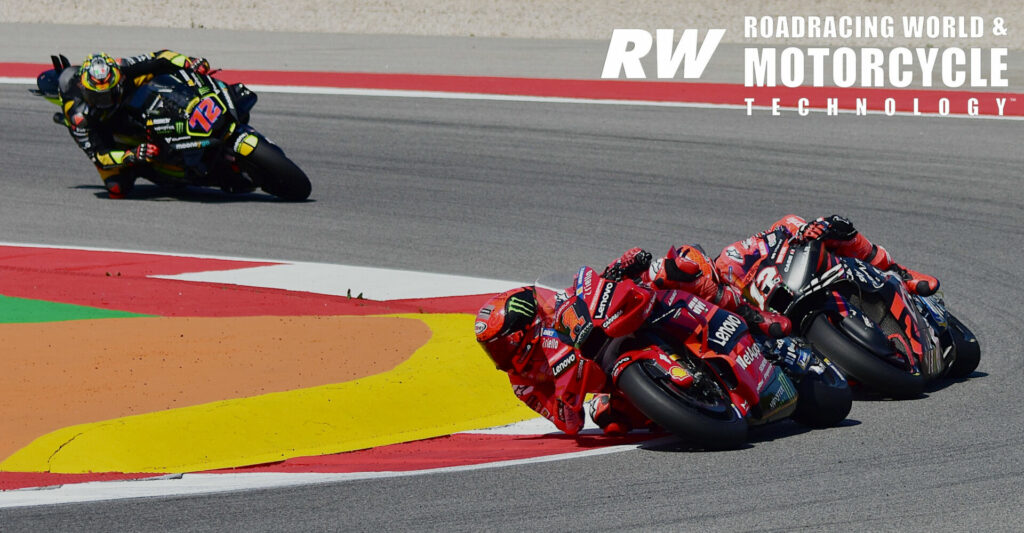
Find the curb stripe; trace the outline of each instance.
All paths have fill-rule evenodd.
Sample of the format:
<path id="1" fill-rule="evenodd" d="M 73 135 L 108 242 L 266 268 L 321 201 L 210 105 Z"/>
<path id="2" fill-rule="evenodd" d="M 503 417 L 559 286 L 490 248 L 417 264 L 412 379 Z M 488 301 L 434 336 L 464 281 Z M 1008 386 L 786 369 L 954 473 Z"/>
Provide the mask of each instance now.
<path id="1" fill-rule="evenodd" d="M 216 76 L 229 83 L 242 82 L 254 86 L 333 88 L 379 91 L 410 91 L 421 93 L 500 95 L 524 97 L 580 99 L 603 101 L 680 103 L 746 107 L 745 98 L 754 98 L 756 107 L 761 109 L 772 104 L 772 98 L 780 98 L 780 108 L 793 109 L 801 99 L 807 99 L 806 107 L 810 109 L 825 109 L 830 98 L 838 99 L 838 110 L 856 111 L 858 99 L 865 99 L 868 111 L 885 111 L 886 99 L 896 99 L 896 113 L 930 115 L 939 113 L 941 98 L 949 101 L 949 113 L 954 116 L 967 116 L 969 99 L 977 99 L 978 113 L 983 116 L 1000 116 L 996 98 L 1005 98 L 1004 117 L 1024 117 L 1024 94 L 1005 92 L 979 92 L 950 90 L 817 87 L 748 87 L 736 84 L 663 81 L 565 79 L 419 74 L 250 70 L 221 70 Z M 25 63 L 0 63 L 0 73 L 10 77 L 35 76 L 50 65 Z"/>
<path id="2" fill-rule="evenodd" d="M 400 477 L 441 473 L 461 472 L 547 462 L 617 453 L 638 449 L 642 444 L 627 444 L 590 449 L 585 451 L 506 461 L 402 472 L 314 473 L 189 474 L 168 476 L 142 481 L 115 481 L 82 483 L 67 485 L 51 490 L 17 490 L 0 493 L 0 508 L 99 501 L 131 498 L 177 496 L 284 487 L 334 482 Z M 649 441 L 650 445 L 657 445 L 660 441 Z"/>

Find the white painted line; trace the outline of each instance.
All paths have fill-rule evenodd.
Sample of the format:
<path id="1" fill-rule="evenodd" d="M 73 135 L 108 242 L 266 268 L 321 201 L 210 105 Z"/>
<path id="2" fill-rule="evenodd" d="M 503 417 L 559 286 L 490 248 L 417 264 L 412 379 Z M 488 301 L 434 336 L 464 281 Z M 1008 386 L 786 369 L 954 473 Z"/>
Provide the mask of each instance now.
<path id="1" fill-rule="evenodd" d="M 218 283 L 355 297 L 359 295 L 371 300 L 388 300 L 456 296 L 495 293 L 526 285 L 518 282 L 410 271 L 316 263 L 290 263 L 286 264 L 231 270 L 203 272 L 151 277 L 157 278 L 209 283 Z"/>
<path id="2" fill-rule="evenodd" d="M 245 262 L 282 263 L 278 265 L 149 277 L 197 282 L 216 283 L 307 292 L 330 295 L 356 297 L 361 293 L 365 299 L 380 300 L 409 299 L 496 293 L 529 284 L 522 282 L 404 270 L 318 263 L 208 255 L 128 250 L 122 249 L 0 242 L 0 246 L 11 246 L 129 253 L 210 259 Z"/>
<path id="3" fill-rule="evenodd" d="M 718 104 L 695 102 L 654 101 L 638 100 L 604 99 L 530 96 L 452 92 L 372 89 L 261 85 L 248 86 L 258 92 L 271 92 L 297 94 L 364 96 L 474 100 L 547 103 L 594 104 L 609 105 L 707 109 L 729 109 L 746 110 L 746 105 Z M 971 116 L 964 114 L 941 115 L 937 113 L 896 112 L 893 116 L 910 117 L 1002 119 L 1007 120 L 1024 120 L 1024 116 L 1008 116 L 986 115 Z M 753 105 L 752 108 L 760 111 L 771 110 L 772 106 Z M 885 116 L 884 111 L 870 111 L 866 116 Z M 794 106 L 780 106 L 779 109 L 791 112 L 799 109 Z M 844 115 L 855 115 L 857 111 L 843 109 L 838 112 Z M 807 112 L 826 113 L 827 109 L 807 108 Z"/>
<path id="4" fill-rule="evenodd" d="M 296 94 L 361 96 L 496 101 L 544 103 L 588 104 L 706 109 L 730 109 L 745 110 L 747 105 L 719 104 L 688 102 L 552 97 L 455 92 L 349 88 L 267 85 L 247 85 L 256 92 Z M 993 120 L 1024 120 L 1024 116 L 977 115 L 955 114 L 943 115 L 932 113 L 898 112 L 891 116 L 910 117 L 987 119 Z M 35 78 L 10 78 L 0 77 L 0 84 L 35 84 Z M 751 108 L 761 111 L 772 110 L 771 106 L 756 105 Z M 871 111 L 865 116 L 887 116 L 883 111 Z M 856 110 L 839 110 L 840 115 L 856 115 Z M 789 112 L 798 111 L 798 107 L 781 106 L 778 108 Z M 807 108 L 808 111 L 815 113 L 826 113 L 825 109 Z"/>
<path id="5" fill-rule="evenodd" d="M 538 417 L 526 420 L 507 425 L 476 430 L 464 431 L 459 434 L 504 435 L 527 435 L 562 434 L 558 431 L 552 431 L 554 427 L 553 423 L 542 417 Z M 589 416 L 585 416 L 585 423 L 581 434 L 601 434 L 603 433 L 597 425 L 593 422 Z"/>
<path id="6" fill-rule="evenodd" d="M 668 442 L 671 437 L 648 442 L 599 448 L 583 451 L 532 458 L 461 466 L 402 472 L 320 473 L 250 473 L 228 474 L 188 474 L 143 480 L 91 482 L 65 485 L 49 489 L 23 489 L 0 492 L 0 508 L 90 502 L 120 499 L 175 496 L 203 494 L 294 486 L 323 483 L 371 479 L 379 479 L 431 474 L 461 472 L 520 465 L 540 463 L 623 452 L 638 449 L 641 445 Z"/>

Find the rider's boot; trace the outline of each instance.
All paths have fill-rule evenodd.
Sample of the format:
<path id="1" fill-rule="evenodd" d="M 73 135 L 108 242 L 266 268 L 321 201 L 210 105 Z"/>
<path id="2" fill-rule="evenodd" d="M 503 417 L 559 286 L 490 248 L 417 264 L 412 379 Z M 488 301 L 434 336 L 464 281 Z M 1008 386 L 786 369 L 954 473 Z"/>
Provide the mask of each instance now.
<path id="1" fill-rule="evenodd" d="M 896 263 L 890 254 L 882 246 L 872 243 L 859 232 L 850 240 L 840 244 L 836 251 L 842 255 L 853 257 L 866 261 L 880 270 L 888 270 L 898 273 L 903 280 L 905 286 L 909 292 L 923 296 L 928 296 L 935 293 L 939 287 L 939 282 L 935 277 L 908 269 Z"/>
<path id="2" fill-rule="evenodd" d="M 872 250 L 866 260 L 879 269 L 897 272 L 903 281 L 905 286 L 910 293 L 925 296 L 929 296 L 935 293 L 939 287 L 939 282 L 935 277 L 911 270 L 896 263 L 891 256 L 882 246 L 876 245 L 872 245 Z"/>
<path id="3" fill-rule="evenodd" d="M 603 431 L 605 435 L 623 435 L 629 432 L 631 428 L 628 421 L 613 410 L 610 394 L 603 393 L 597 394 L 587 403 L 589 412 L 592 419 Z"/>
<path id="4" fill-rule="evenodd" d="M 118 169 L 114 171 L 99 170 L 102 180 L 110 198 L 113 199 L 123 199 L 134 188 L 134 184 L 137 178 L 128 169 Z"/>
<path id="5" fill-rule="evenodd" d="M 898 264 L 894 263 L 887 269 L 897 273 L 901 276 L 905 286 L 910 293 L 925 296 L 929 296 L 935 293 L 939 287 L 939 282 L 935 277 L 908 269 Z"/>

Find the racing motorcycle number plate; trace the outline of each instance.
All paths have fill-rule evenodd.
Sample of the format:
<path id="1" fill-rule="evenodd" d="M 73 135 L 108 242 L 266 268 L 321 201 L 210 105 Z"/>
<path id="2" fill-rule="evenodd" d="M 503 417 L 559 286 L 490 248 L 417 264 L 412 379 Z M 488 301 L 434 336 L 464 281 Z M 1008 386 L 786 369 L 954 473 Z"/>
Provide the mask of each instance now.
<path id="1" fill-rule="evenodd" d="M 194 135 L 208 135 L 210 134 L 217 119 L 222 115 L 223 111 L 222 107 L 213 96 L 209 96 L 199 101 L 191 111 L 188 122 L 190 133 Z"/>
<path id="2" fill-rule="evenodd" d="M 749 292 L 751 296 L 761 308 L 765 307 L 765 299 L 770 295 L 772 291 L 782 280 L 777 268 L 774 266 L 770 266 L 759 271 L 755 279 L 749 287 Z"/>
<path id="3" fill-rule="evenodd" d="M 558 317 L 559 324 L 562 330 L 566 332 L 575 346 L 578 347 L 582 344 L 593 329 L 593 325 L 585 302 L 578 298 L 574 298 L 570 304 L 565 306 Z"/>

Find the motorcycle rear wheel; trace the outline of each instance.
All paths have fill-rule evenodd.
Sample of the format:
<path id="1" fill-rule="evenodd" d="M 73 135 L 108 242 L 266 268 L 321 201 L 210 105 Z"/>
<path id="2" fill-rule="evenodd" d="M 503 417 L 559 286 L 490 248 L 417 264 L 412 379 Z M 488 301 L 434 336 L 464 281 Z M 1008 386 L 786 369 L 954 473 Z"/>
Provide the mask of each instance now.
<path id="1" fill-rule="evenodd" d="M 848 376 L 879 392 L 894 398 L 912 398 L 922 396 L 925 379 L 920 375 L 913 375 L 886 362 L 863 348 L 837 330 L 824 314 L 820 314 L 814 318 L 805 334 L 806 339 L 812 343 L 816 349 L 827 356 Z"/>
<path id="2" fill-rule="evenodd" d="M 671 381 L 660 376 L 655 364 L 643 361 L 639 361 L 626 367 L 618 378 L 617 385 L 633 405 L 659 426 L 682 438 L 708 448 L 734 448 L 747 442 L 748 425 L 725 396 L 710 404 L 707 398 L 698 398 L 688 390 L 680 388 Z"/>
<path id="3" fill-rule="evenodd" d="M 282 150 L 262 137 L 253 151 L 245 157 L 247 172 L 250 176 L 264 191 L 287 201 L 302 201 L 307 199 L 311 192 L 311 185 L 310 181 L 303 171 L 284 154 Z"/>

